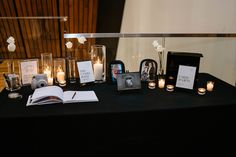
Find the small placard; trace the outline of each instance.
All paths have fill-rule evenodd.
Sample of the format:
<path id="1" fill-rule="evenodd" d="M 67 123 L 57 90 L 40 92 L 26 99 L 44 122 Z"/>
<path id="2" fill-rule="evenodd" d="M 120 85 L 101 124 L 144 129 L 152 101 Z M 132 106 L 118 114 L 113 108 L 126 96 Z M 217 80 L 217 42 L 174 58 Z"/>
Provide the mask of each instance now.
<path id="1" fill-rule="evenodd" d="M 191 66 L 179 65 L 178 74 L 177 76 L 176 87 L 188 89 L 193 89 L 195 79 L 196 71 L 196 67 Z"/>
<path id="2" fill-rule="evenodd" d="M 95 81 L 93 72 L 92 65 L 91 61 L 84 61 L 82 62 L 77 62 L 78 72 L 79 70 L 80 83 L 84 83 L 93 82 Z"/>
<path id="3" fill-rule="evenodd" d="M 21 76 L 22 83 L 23 85 L 30 84 L 31 84 L 32 78 L 34 75 L 38 74 L 38 60 L 36 59 L 33 59 L 29 60 L 23 60 L 19 61 L 19 64 Z"/>

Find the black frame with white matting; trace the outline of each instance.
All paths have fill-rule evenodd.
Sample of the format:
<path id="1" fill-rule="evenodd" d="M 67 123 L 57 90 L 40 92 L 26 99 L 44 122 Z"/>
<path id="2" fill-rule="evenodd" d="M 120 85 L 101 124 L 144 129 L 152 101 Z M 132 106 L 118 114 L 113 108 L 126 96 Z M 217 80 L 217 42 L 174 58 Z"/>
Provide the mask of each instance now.
<path id="1" fill-rule="evenodd" d="M 120 74 L 125 73 L 125 67 L 124 63 L 120 60 L 114 60 L 110 62 L 109 65 L 108 69 L 109 71 L 109 75 L 108 73 L 109 79 L 108 78 L 109 82 L 109 83 L 113 84 L 117 83 L 117 74 Z"/>
<path id="2" fill-rule="evenodd" d="M 130 73 L 117 74 L 117 90 L 120 91 L 124 91 L 137 90 L 141 89 L 141 85 L 140 74 L 139 72 L 128 72 Z"/>
<path id="3" fill-rule="evenodd" d="M 194 83 L 193 88 L 196 88 L 198 77 L 200 62 L 200 58 L 204 56 L 200 53 L 182 52 L 169 51 L 167 55 L 166 73 L 166 85 L 170 84 L 175 85 L 176 85 L 176 83 L 178 75 L 180 65 L 184 66 L 195 67 L 196 67 L 196 69 L 194 79 Z M 184 89 L 186 88 L 177 87 L 177 89 Z"/>
<path id="4" fill-rule="evenodd" d="M 147 82 L 151 77 L 154 77 L 155 78 L 157 74 L 157 67 L 158 69 L 157 62 L 155 60 L 151 59 L 144 59 L 140 62 L 140 66 L 139 70 L 141 78 L 142 83 L 143 82 Z M 151 68 L 150 66 L 151 63 Z"/>

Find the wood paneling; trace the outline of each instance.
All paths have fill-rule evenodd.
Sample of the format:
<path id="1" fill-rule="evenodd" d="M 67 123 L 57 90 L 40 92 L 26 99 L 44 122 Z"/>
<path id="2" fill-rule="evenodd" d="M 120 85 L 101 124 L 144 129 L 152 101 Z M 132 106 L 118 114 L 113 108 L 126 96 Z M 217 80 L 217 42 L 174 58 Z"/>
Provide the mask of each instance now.
<path id="1" fill-rule="evenodd" d="M 7 45 L 6 41 L 9 36 L 13 36 L 16 40 L 16 52 L 14 58 L 22 59 L 33 58 L 40 58 L 40 54 L 44 52 L 51 52 L 53 55 L 53 57 L 66 57 L 67 53 L 66 54 L 65 43 L 66 41 L 63 36 L 64 32 L 69 33 L 95 33 L 96 31 L 97 10 L 98 2 L 100 0 L 0 0 L 0 17 L 53 17 L 66 16 L 69 18 L 65 23 L 63 20 L 53 19 L 6 19 L 0 18 L 0 53 L 2 58 L 9 58 L 7 50 Z M 70 39 L 74 45 L 72 52 L 79 58 L 84 59 L 88 59 L 88 55 L 87 48 L 91 43 L 79 46 L 77 39 Z M 89 39 L 88 42 L 95 42 L 95 39 Z"/>

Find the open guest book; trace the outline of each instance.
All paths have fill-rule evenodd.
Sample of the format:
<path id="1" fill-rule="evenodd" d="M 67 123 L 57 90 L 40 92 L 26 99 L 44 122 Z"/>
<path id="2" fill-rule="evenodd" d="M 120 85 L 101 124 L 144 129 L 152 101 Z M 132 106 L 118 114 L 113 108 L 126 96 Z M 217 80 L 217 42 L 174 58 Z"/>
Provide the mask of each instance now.
<path id="1" fill-rule="evenodd" d="M 68 103 L 87 102 L 91 102 L 98 101 L 98 99 L 94 91 L 65 91 L 63 92 L 62 88 L 61 88 L 57 86 L 46 86 L 48 87 L 43 87 L 35 89 L 34 93 L 28 97 L 28 100 L 26 106 L 37 105 L 49 104 L 58 103 Z"/>

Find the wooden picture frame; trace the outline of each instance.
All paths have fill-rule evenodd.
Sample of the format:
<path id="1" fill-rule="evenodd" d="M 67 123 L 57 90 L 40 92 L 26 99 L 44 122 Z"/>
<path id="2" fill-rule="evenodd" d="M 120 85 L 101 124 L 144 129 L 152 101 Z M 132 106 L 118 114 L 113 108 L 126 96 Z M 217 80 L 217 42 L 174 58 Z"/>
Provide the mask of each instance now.
<path id="1" fill-rule="evenodd" d="M 19 69 L 21 80 L 22 85 L 27 85 L 31 84 L 32 78 L 33 76 L 38 74 L 39 72 L 39 60 L 37 59 L 28 59 L 24 60 L 20 60 L 19 63 Z"/>

